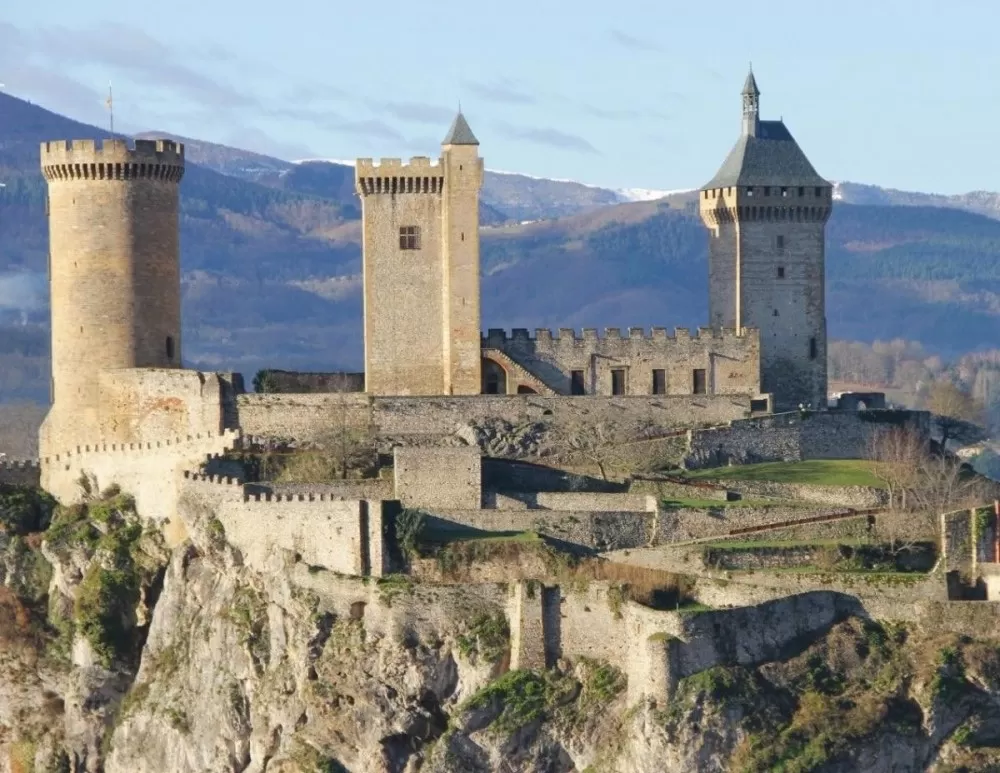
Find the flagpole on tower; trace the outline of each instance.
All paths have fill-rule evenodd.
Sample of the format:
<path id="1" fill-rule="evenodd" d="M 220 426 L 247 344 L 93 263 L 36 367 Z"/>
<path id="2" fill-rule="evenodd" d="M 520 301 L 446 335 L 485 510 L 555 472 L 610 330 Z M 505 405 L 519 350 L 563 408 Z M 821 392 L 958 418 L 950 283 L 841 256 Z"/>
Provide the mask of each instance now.
<path id="1" fill-rule="evenodd" d="M 114 135 L 114 125 L 113 102 L 112 85 L 109 80 L 109 93 L 106 101 L 106 105 L 109 111 L 110 131 L 112 138 Z"/>

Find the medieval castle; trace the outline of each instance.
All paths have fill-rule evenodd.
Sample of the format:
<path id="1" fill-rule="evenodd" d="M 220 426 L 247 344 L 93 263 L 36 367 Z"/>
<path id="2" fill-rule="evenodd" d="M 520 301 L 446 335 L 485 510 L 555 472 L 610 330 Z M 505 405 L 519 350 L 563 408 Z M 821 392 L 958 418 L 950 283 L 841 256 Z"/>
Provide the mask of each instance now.
<path id="1" fill-rule="evenodd" d="M 758 529 L 861 516 L 884 504 L 884 492 L 851 487 L 847 511 L 820 493 L 796 491 L 821 513 L 785 506 L 793 494 L 765 488 L 746 492 L 749 499 L 774 498 L 773 506 L 734 508 L 710 514 L 664 507 L 662 497 L 544 463 L 545 437 L 593 435 L 597 445 L 619 443 L 629 469 L 670 452 L 687 468 L 750 462 L 860 458 L 879 422 L 852 410 L 827 410 L 824 232 L 832 207 L 832 185 L 819 176 L 782 122 L 760 119 L 758 87 L 751 72 L 742 91 L 742 133 L 721 167 L 697 195 L 709 242 L 709 324 L 697 330 L 546 330 L 480 331 L 479 195 L 484 169 L 477 138 L 460 112 L 444 138 L 440 159 L 358 159 L 355 180 L 363 211 L 364 378 L 358 389 L 245 392 L 240 374 L 197 372 L 182 368 L 178 226 L 179 185 L 184 172 L 184 147 L 171 141 L 46 142 L 40 162 L 48 185 L 52 311 L 52 406 L 41 432 L 39 465 L 0 465 L 0 482 L 35 479 L 65 504 L 112 483 L 135 496 L 138 512 L 162 525 L 169 545 L 198 536 L 209 516 L 250 567 L 281 557 L 291 574 L 308 565 L 354 576 L 393 572 L 392 525 L 400 507 L 419 508 L 446 524 L 487 532 L 531 531 L 596 552 L 650 548 L 671 542 L 729 535 L 731 528 Z M 663 696 L 676 678 L 712 662 L 674 614 L 631 607 L 624 619 L 611 615 L 601 642 L 591 639 L 592 602 L 546 593 L 535 596 L 520 585 L 507 600 L 512 632 L 511 667 L 547 664 L 561 652 L 605 655 L 628 672 L 630 694 Z M 346 428 L 363 432 L 377 449 L 380 469 L 373 475 L 298 487 L 250 479 L 239 453 L 260 444 L 320 445 Z M 789 595 L 791 585 L 731 592 L 707 583 L 703 592 L 748 605 Z M 551 605 L 580 606 L 562 625 L 562 643 L 549 635 Z M 895 411 L 891 423 L 927 432 L 928 415 Z M 958 566 L 968 546 L 955 536 L 949 560 Z M 730 616 L 714 630 L 744 631 L 745 620 Z M 787 639 L 803 633 L 791 600 Z M 697 498 L 730 496 L 718 487 L 700 490 Z M 832 600 L 818 627 L 841 614 Z M 934 580 L 927 597 L 947 599 Z M 953 531 L 968 531 L 968 513 Z M 349 593 L 371 594 L 356 583 Z"/>

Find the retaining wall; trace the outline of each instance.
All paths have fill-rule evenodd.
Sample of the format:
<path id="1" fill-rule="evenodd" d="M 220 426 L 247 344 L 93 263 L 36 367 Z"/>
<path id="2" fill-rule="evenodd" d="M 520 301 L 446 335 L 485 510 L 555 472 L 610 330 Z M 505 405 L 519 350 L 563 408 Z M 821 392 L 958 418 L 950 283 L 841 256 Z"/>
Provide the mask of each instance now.
<path id="1" fill-rule="evenodd" d="M 871 442 L 876 432 L 894 427 L 907 427 L 927 437 L 930 433 L 930 414 L 922 411 L 872 411 L 850 412 L 833 411 L 811 412 L 792 412 L 731 421 L 728 426 L 702 430 L 692 430 L 689 434 L 689 450 L 683 464 L 689 469 L 773 461 L 797 461 L 813 459 L 861 459 L 868 455 Z"/>

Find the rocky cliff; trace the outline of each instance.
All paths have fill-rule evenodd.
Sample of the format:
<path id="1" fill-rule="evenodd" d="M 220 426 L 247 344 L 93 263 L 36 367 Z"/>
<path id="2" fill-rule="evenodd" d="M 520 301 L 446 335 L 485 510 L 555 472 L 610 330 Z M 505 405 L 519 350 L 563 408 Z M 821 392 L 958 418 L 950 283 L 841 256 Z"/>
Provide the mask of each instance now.
<path id="1" fill-rule="evenodd" d="M 372 580 L 340 576 L 276 554 L 272 566 L 254 572 L 244 566 L 209 511 L 188 513 L 192 539 L 170 552 L 125 495 L 112 491 L 74 508 L 58 508 L 36 491 L 8 488 L 0 492 L 0 519 L 3 523 L 0 606 L 0 771 L 15 773 L 69 771 L 118 773 L 236 771 L 251 773 L 549 771 L 850 771 L 855 772 L 996 770 L 1000 757 L 1000 648 L 994 643 L 870 620 L 846 619 L 807 647 L 791 647 L 781 659 L 753 668 L 724 665 L 683 678 L 669 703 L 629 705 L 624 674 L 604 662 L 566 659 L 547 671 L 509 670 L 509 631 L 501 584 L 426 584 L 398 575 Z"/>

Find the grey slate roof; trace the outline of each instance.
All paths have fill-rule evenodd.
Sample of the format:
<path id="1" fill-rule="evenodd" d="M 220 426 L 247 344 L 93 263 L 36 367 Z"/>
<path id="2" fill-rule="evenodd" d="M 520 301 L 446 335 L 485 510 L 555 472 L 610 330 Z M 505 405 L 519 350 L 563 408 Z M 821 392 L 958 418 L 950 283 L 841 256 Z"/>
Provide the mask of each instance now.
<path id="1" fill-rule="evenodd" d="M 752 69 L 749 72 L 744 85 L 742 93 L 745 94 L 752 94 L 759 97 L 760 92 L 757 86 Z"/>
<path id="2" fill-rule="evenodd" d="M 459 111 L 456 116 L 446 136 L 442 142 L 442 145 L 479 145 L 479 142 L 473 133 L 461 111 Z"/>
<path id="3" fill-rule="evenodd" d="M 704 186 L 702 190 L 734 186 L 830 186 L 829 182 L 819 176 L 782 121 L 760 121 L 756 136 L 742 135 L 738 140 L 715 176 Z M 752 73 L 748 78 L 748 82 L 753 78 Z"/>

